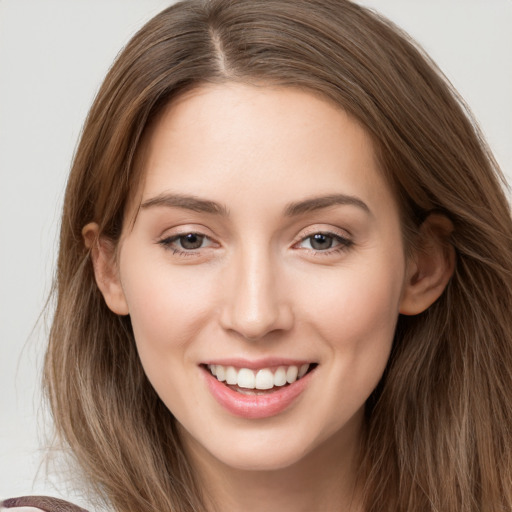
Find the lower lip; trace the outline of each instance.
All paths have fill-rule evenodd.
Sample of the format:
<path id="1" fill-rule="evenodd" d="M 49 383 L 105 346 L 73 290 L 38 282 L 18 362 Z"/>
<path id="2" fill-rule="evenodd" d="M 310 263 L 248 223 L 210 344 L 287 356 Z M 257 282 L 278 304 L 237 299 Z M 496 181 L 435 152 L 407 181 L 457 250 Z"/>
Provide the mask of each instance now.
<path id="1" fill-rule="evenodd" d="M 295 382 L 275 391 L 262 395 L 244 395 L 233 390 L 223 383 L 219 381 L 206 370 L 204 370 L 207 385 L 210 391 L 219 404 L 223 406 L 229 412 L 237 416 L 248 419 L 258 419 L 272 417 L 282 412 L 286 409 L 299 397 L 309 384 L 312 372 L 309 373 Z"/>

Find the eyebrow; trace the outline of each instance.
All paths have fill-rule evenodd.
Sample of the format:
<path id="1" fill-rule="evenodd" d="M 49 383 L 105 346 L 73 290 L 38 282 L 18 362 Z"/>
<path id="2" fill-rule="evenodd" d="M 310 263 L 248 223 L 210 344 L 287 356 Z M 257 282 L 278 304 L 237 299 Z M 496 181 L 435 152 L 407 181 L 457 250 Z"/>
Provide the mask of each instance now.
<path id="1" fill-rule="evenodd" d="M 144 201 L 141 205 L 140 209 L 146 209 L 154 207 L 170 207 L 181 208 L 204 213 L 225 216 L 229 216 L 229 211 L 225 206 L 214 201 L 202 199 L 192 195 L 177 194 L 171 193 L 164 193 Z M 289 203 L 285 209 L 285 216 L 291 217 L 298 216 L 302 214 L 339 205 L 346 205 L 355 206 L 370 214 L 371 212 L 367 204 L 357 197 L 343 194 L 331 194 L 331 195 L 315 197 L 295 202 Z"/>
<path id="2" fill-rule="evenodd" d="M 145 201 L 141 204 L 141 209 L 145 209 L 158 206 L 182 208 L 198 212 L 214 214 L 228 217 L 229 213 L 226 207 L 213 201 L 202 199 L 192 195 L 174 194 L 162 194 Z"/>
<path id="3" fill-rule="evenodd" d="M 348 205 L 355 206 L 365 211 L 366 213 L 371 214 L 371 212 L 367 204 L 357 197 L 343 194 L 333 194 L 331 195 L 316 197 L 288 204 L 285 210 L 285 216 L 296 216 L 318 210 L 338 205 Z"/>

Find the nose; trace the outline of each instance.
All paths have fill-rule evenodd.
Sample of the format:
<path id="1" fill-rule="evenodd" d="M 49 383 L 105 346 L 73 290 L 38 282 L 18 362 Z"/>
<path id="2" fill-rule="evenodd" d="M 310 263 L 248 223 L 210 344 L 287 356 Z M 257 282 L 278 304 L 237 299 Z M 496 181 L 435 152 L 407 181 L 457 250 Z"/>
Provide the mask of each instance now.
<path id="1" fill-rule="evenodd" d="M 238 258 L 231 262 L 226 278 L 223 284 L 225 301 L 221 316 L 222 327 L 228 331 L 235 332 L 244 338 L 253 341 L 260 340 L 270 333 L 290 330 L 294 322 L 291 304 L 291 297 L 288 296 L 280 279 L 278 265 L 273 262 L 272 257 L 264 251 L 247 251 Z"/>

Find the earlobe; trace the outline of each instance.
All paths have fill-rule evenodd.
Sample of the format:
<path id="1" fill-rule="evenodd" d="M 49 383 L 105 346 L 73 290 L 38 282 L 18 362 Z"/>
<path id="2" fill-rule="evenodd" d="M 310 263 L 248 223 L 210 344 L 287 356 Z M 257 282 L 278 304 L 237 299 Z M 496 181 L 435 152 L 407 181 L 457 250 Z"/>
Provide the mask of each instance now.
<path id="1" fill-rule="evenodd" d="M 90 251 L 95 277 L 97 285 L 100 290 L 109 309 L 119 315 L 125 315 L 129 314 L 129 310 L 119 276 L 118 267 L 115 255 L 115 246 L 113 242 L 106 238 L 99 235 L 99 226 L 95 223 L 89 223 L 83 228 L 82 233 L 85 245 Z"/>
<path id="2" fill-rule="evenodd" d="M 453 230 L 453 225 L 448 218 L 440 214 L 431 214 L 423 223 L 420 229 L 419 247 L 408 263 L 400 305 L 399 313 L 406 315 L 415 315 L 424 311 L 438 299 L 445 289 L 453 273 L 455 265 L 455 251 L 448 239 Z"/>

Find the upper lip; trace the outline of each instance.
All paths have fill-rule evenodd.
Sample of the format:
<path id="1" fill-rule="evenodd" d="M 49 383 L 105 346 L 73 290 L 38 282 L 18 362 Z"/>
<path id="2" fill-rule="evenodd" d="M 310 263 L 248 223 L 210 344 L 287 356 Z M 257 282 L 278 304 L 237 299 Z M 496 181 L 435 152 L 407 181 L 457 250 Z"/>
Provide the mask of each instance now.
<path id="1" fill-rule="evenodd" d="M 258 359 L 235 358 L 231 357 L 232 358 L 215 358 L 204 361 L 200 364 L 207 365 L 213 365 L 232 366 L 236 368 L 244 368 L 256 370 L 263 368 L 269 368 L 283 366 L 300 366 L 304 364 L 313 364 L 317 362 L 311 359 L 299 359 L 284 357 L 269 357 Z"/>

